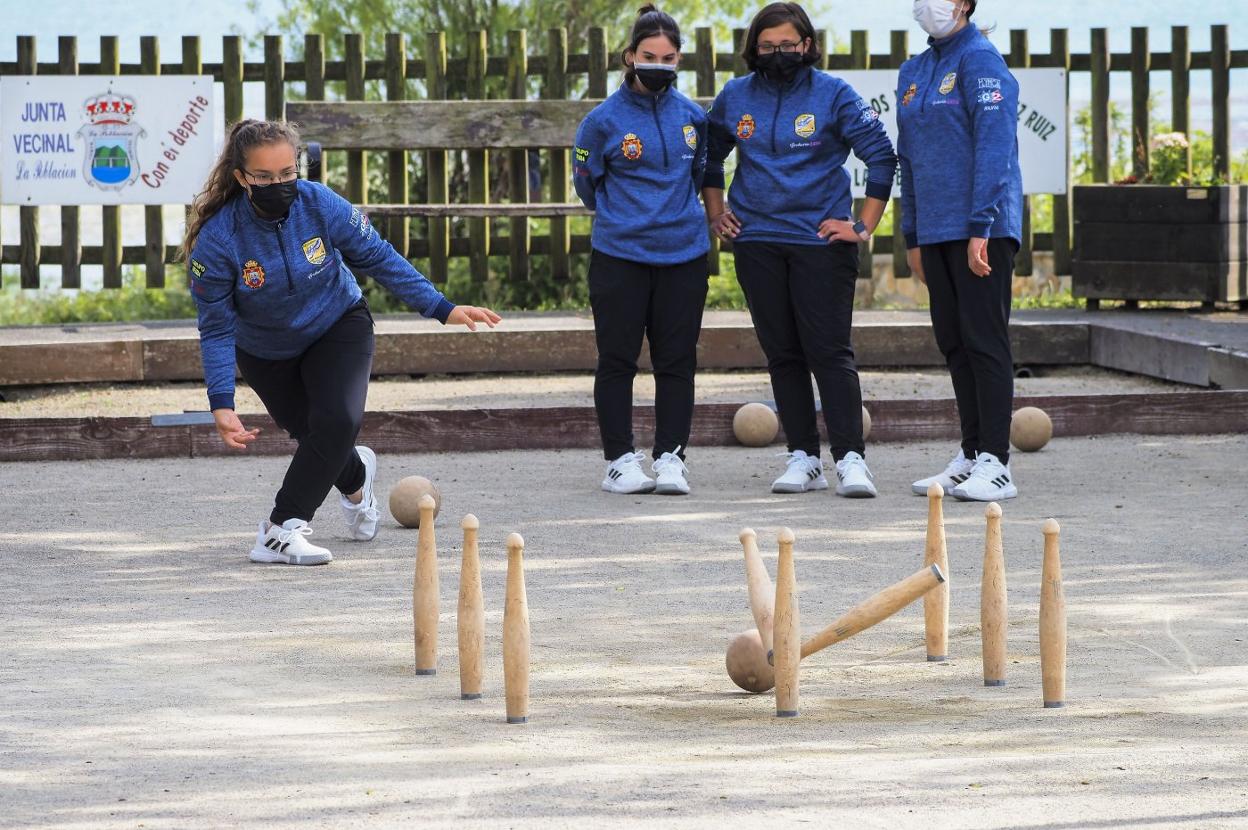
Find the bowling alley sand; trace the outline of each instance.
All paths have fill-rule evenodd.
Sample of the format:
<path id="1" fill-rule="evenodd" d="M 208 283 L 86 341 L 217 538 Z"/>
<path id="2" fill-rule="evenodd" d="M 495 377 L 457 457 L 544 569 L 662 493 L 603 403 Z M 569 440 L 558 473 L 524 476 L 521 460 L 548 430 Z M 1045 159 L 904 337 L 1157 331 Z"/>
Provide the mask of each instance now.
<path id="1" fill-rule="evenodd" d="M 940 469 L 953 448 L 933 443 L 873 445 L 868 453 L 883 495 L 874 501 L 769 494 L 775 449 L 698 449 L 689 455 L 694 494 L 684 498 L 612 496 L 599 491 L 600 461 L 592 451 L 382 457 L 381 496 L 403 475 L 422 473 L 440 484 L 445 502 L 437 524 L 441 573 L 441 653 L 437 677 L 413 677 L 411 585 L 417 534 L 388 518 L 374 543 L 345 542 L 334 495 L 318 516 L 314 540 L 332 547 L 336 561 L 319 569 L 252 565 L 244 557 L 285 465 L 276 457 L 0 465 L 0 827 L 128 828 L 307 827 L 868 827 L 974 828 L 1244 827 L 1248 822 L 1248 536 L 1243 477 L 1248 436 L 1063 438 L 1014 462 L 1023 497 L 1003 506 L 1010 612 L 1008 686 L 984 688 L 980 665 L 979 592 L 984 506 L 946 503 L 952 593 L 950 661 L 931 665 L 923 657 L 921 604 L 802 664 L 800 718 L 776 720 L 773 696 L 739 692 L 724 673 L 724 647 L 735 633 L 751 627 L 738 530 L 753 526 L 773 575 L 778 528 L 794 529 L 802 624 L 808 637 L 856 602 L 921 567 L 927 504 L 908 492 L 911 479 Z M 461 515 L 479 516 L 488 632 L 485 698 L 459 701 L 455 622 Z M 504 723 L 501 646 L 506 534 L 524 534 L 532 645 L 530 724 Z M 1059 520 L 1069 624 L 1068 708 L 1041 709 L 1038 620 L 1043 519 Z"/>

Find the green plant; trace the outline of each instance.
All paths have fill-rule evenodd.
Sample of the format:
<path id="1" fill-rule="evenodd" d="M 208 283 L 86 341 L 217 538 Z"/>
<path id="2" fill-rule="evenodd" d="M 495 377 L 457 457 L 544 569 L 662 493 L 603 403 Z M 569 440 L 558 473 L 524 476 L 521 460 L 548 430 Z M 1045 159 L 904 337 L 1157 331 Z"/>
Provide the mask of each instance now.
<path id="1" fill-rule="evenodd" d="M 64 324 L 195 318 L 196 314 L 194 301 L 186 287 L 185 269 L 181 266 L 169 266 L 166 275 L 166 287 L 162 289 L 147 289 L 142 269 L 133 266 L 124 270 L 122 287 L 118 289 L 93 291 L 25 290 L 9 279 L 0 295 L 0 325 Z"/>

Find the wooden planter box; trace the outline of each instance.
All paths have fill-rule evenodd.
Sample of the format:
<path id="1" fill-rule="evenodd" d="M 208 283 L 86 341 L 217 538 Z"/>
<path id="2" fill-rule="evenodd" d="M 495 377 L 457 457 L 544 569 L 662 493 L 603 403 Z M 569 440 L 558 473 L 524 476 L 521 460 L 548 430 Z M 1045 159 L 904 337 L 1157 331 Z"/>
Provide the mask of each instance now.
<path id="1" fill-rule="evenodd" d="M 1073 199 L 1075 238 L 1072 285 L 1074 296 L 1088 299 L 1093 307 L 1100 299 L 1220 302 L 1243 302 L 1248 299 L 1248 185 L 1193 188 L 1144 185 L 1095 185 L 1074 187 Z"/>

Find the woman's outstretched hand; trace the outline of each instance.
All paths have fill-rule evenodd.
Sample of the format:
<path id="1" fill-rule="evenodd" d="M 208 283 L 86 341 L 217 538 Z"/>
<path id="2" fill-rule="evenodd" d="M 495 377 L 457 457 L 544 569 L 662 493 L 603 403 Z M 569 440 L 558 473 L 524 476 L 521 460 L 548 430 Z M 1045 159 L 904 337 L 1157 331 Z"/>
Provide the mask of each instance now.
<path id="1" fill-rule="evenodd" d="M 225 445 L 231 449 L 246 450 L 249 444 L 255 441 L 260 432 L 260 428 L 246 429 L 232 409 L 218 409 L 213 412 L 216 427 Z"/>
<path id="2" fill-rule="evenodd" d="M 483 323 L 491 329 L 502 320 L 501 316 L 487 308 L 463 305 L 457 305 L 447 318 L 447 324 L 464 325 L 471 331 L 477 331 L 477 323 Z"/>

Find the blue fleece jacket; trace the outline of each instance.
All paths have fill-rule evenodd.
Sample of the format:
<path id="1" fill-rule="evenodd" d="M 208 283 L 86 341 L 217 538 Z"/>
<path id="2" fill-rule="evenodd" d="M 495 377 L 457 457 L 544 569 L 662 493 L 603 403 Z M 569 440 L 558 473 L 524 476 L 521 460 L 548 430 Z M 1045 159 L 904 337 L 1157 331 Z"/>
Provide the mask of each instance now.
<path id="1" fill-rule="evenodd" d="M 706 160 L 706 113 L 695 103 L 672 86 L 660 94 L 643 94 L 624 84 L 588 114 L 578 129 L 574 151 L 573 184 L 584 205 L 596 211 L 591 238 L 593 248 L 620 259 L 658 265 L 673 265 L 688 262 L 709 252 L 709 236 L 698 196 Z"/>
<path id="2" fill-rule="evenodd" d="M 1017 143 L 1018 85 L 997 49 L 973 24 L 945 40 L 929 40 L 930 49 L 904 63 L 899 73 L 898 99 L 899 153 L 902 175 L 903 230 L 908 247 L 977 238 L 1008 237 L 1021 242 L 1023 190 Z"/>
<path id="3" fill-rule="evenodd" d="M 725 187 L 724 161 L 735 146 L 738 164 L 728 197 L 730 206 L 742 224 L 739 242 L 763 241 L 816 245 L 828 244 L 817 236 L 819 224 L 826 219 L 852 219 L 851 180 L 844 166 L 851 151 L 868 166 L 867 196 L 888 200 L 896 172 L 896 159 L 891 142 L 874 109 L 842 79 L 808 67 L 801 69 L 789 84 L 765 79 L 756 72 L 727 82 L 710 109 L 708 160 L 704 187 Z"/>
<path id="4" fill-rule="evenodd" d="M 411 308 L 444 323 L 454 306 L 374 229 L 367 216 L 324 185 L 300 180 L 296 198 L 284 220 L 270 221 L 259 217 L 244 193 L 233 198 L 203 225 L 188 262 L 193 296 L 197 305 L 202 357 L 210 408 L 234 408 L 235 346 L 256 357 L 278 360 L 300 355 L 361 299 L 362 292 L 349 266 L 377 280 Z"/>

